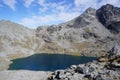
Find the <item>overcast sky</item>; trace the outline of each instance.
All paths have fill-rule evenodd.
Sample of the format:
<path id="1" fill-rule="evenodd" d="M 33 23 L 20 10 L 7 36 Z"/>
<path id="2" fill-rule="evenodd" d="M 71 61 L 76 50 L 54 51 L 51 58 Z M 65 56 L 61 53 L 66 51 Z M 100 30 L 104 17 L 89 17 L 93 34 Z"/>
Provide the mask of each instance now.
<path id="1" fill-rule="evenodd" d="M 0 20 L 5 19 L 3 20 L 8 20 L 19 23 L 30 28 L 36 28 L 38 26 L 43 25 L 47 25 L 58 24 L 63 22 L 68 21 L 80 15 L 86 8 L 91 7 L 96 9 L 105 4 L 112 4 L 120 7 L 120 0 L 0 0 Z"/>

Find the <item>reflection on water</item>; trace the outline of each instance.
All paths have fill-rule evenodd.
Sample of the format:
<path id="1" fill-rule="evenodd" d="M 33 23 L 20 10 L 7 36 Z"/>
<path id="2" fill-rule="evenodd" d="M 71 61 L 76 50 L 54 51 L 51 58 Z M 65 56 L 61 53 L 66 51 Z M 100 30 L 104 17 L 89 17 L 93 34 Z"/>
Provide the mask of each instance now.
<path id="1" fill-rule="evenodd" d="M 9 70 L 28 70 L 43 71 L 51 71 L 60 69 L 64 69 L 70 66 L 70 65 L 77 64 L 81 64 L 85 63 L 90 62 L 96 59 L 95 57 L 90 57 L 80 56 L 76 56 L 61 54 L 48 54 L 42 53 L 44 54 L 35 54 L 31 56 L 25 58 L 21 58 L 12 60 L 13 63 L 11 65 L 10 63 Z"/>

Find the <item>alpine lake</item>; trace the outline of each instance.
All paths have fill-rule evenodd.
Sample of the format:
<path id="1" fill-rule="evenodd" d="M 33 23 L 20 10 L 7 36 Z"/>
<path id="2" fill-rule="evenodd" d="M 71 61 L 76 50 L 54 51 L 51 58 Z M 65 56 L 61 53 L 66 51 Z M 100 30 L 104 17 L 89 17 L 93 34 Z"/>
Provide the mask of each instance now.
<path id="1" fill-rule="evenodd" d="M 93 62 L 91 61 L 98 59 L 95 57 L 91 57 L 81 56 L 77 56 L 62 54 L 49 54 L 44 53 L 40 54 L 35 54 L 27 57 L 10 60 L 13 62 L 9 65 L 9 69 L 7 70 L 26 70 L 41 71 L 52 71 L 60 69 L 65 69 L 71 66 L 72 65 L 83 64 L 89 62 Z"/>

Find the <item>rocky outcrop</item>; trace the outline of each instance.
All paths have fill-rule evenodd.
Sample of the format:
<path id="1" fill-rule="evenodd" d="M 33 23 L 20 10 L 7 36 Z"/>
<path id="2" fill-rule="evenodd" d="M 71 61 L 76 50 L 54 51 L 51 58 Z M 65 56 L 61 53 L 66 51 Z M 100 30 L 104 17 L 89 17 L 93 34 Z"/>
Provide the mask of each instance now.
<path id="1" fill-rule="evenodd" d="M 110 49 L 106 55 L 102 56 L 96 61 L 90 62 L 85 64 L 73 65 L 68 68 L 64 70 L 58 70 L 52 73 L 50 77 L 48 77 L 48 80 L 119 80 L 120 78 L 120 53 L 119 51 L 120 47 L 118 41 L 119 43 L 119 39 L 111 49 Z"/>
<path id="2" fill-rule="evenodd" d="M 49 76 L 48 80 L 119 80 L 120 78 L 120 55 L 118 53 L 117 47 L 113 47 L 107 55 L 103 57 L 101 57 L 100 58 L 99 61 L 94 61 L 89 63 L 77 65 L 73 65 L 70 67 L 64 70 L 58 70 L 52 73 L 50 77 Z M 103 59 L 107 61 L 101 61 L 100 60 L 101 59 L 105 58 Z"/>
<path id="3" fill-rule="evenodd" d="M 59 70 L 52 73 L 51 77 L 48 78 L 48 80 L 108 80 L 106 79 L 114 80 L 118 80 L 120 79 L 119 72 L 120 74 L 120 70 L 115 70 L 106 68 L 105 65 L 106 67 L 105 63 L 100 63 L 95 61 L 95 62 L 85 64 L 81 65 L 73 65 L 69 68 L 65 70 Z M 115 66 L 114 68 L 116 68 Z"/>

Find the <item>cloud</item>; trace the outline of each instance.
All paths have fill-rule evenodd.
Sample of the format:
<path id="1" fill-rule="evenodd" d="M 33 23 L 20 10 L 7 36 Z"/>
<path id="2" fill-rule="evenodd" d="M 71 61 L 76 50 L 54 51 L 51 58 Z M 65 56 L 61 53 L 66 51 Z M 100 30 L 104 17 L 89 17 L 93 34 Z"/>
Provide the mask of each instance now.
<path id="1" fill-rule="evenodd" d="M 70 13 L 64 12 L 62 12 L 58 14 L 50 14 L 43 16 L 33 16 L 29 18 L 23 18 L 21 22 L 19 23 L 29 27 L 33 28 L 37 28 L 35 27 L 42 25 L 47 25 L 45 24 L 50 25 L 57 23 L 56 24 L 60 23 L 58 22 L 63 22 L 68 21 L 78 16 L 79 16 L 80 13 L 76 12 Z"/>
<path id="2" fill-rule="evenodd" d="M 15 9 L 16 0 L 3 0 L 4 4 L 5 4 L 11 8 L 12 10 L 16 10 Z"/>
<path id="3" fill-rule="evenodd" d="M 84 10 L 89 7 L 92 7 L 97 9 L 98 8 L 102 6 L 103 5 L 107 4 L 111 4 L 116 6 L 120 6 L 120 0 L 74 0 L 74 3 L 76 7 L 81 8 Z"/>
<path id="4" fill-rule="evenodd" d="M 48 25 L 57 24 L 61 22 L 65 22 L 70 20 L 80 15 L 80 12 L 74 9 L 74 8 L 71 4 L 67 4 L 65 3 L 67 2 L 63 1 L 57 3 L 45 2 L 45 0 L 39 0 L 38 4 L 42 7 L 39 8 L 39 13 L 45 14 L 43 15 L 39 15 L 37 16 L 35 15 L 31 17 L 27 17 L 22 19 L 20 23 L 21 24 L 22 24 L 29 27 L 33 28 L 34 26 L 34 28 L 41 25 L 46 25 L 46 24 Z M 48 14 L 45 13 L 49 11 L 46 10 L 50 10 L 50 13 Z"/>
<path id="5" fill-rule="evenodd" d="M 65 0 L 58 2 L 59 3 L 46 2 L 46 0 L 39 0 L 38 3 L 41 7 L 40 9 L 39 7 L 39 12 L 44 12 L 48 10 L 48 9 L 52 9 L 52 11 L 56 10 L 58 10 L 58 6 L 60 11 L 60 8 L 62 11 L 63 7 L 65 11 L 66 7 L 65 6 L 69 6 L 69 4 L 65 5 L 64 6 L 65 1 Z M 58 11 L 56 11 L 56 12 L 57 12 Z"/>
<path id="6" fill-rule="evenodd" d="M 47 6 L 47 2 L 46 4 L 45 0 L 39 0 L 38 3 L 39 5 L 43 6 Z"/>
<path id="7" fill-rule="evenodd" d="M 30 8 L 28 7 L 36 0 L 23 0 L 25 1 L 24 5 L 26 8 Z"/>
<path id="8" fill-rule="evenodd" d="M 81 9 L 81 11 L 83 11 L 89 7 L 96 8 L 97 6 L 97 1 L 99 0 L 74 0 L 74 5 L 75 3 L 76 8 Z"/>
<path id="9" fill-rule="evenodd" d="M 106 4 L 112 4 L 116 6 L 120 6 L 119 3 L 120 5 L 120 0 L 74 0 L 74 3 L 66 3 L 66 0 L 62 0 L 62 1 L 55 3 L 57 2 L 51 3 L 53 2 L 46 2 L 46 0 L 37 0 L 37 2 L 39 6 L 38 12 L 37 15 L 32 16 L 30 17 L 26 17 L 22 19 L 19 23 L 29 27 L 32 28 L 36 28 L 38 26 L 42 25 L 46 25 L 46 24 L 48 25 L 57 24 L 61 22 L 65 22 L 71 20 L 76 17 L 78 16 L 89 7 L 92 7 L 97 9 L 103 5 Z"/>
<path id="10" fill-rule="evenodd" d="M 120 7 L 120 0 L 102 0 L 98 3 L 99 7 L 106 4 L 110 4 Z"/>
<path id="11" fill-rule="evenodd" d="M 48 10 L 49 4 L 44 1 L 46 0 L 39 0 L 38 3 L 41 7 L 40 9 L 39 7 L 39 12 L 42 13 Z"/>
<path id="12" fill-rule="evenodd" d="M 48 8 L 46 7 L 42 7 L 44 8 L 39 8 L 39 12 L 42 13 L 48 10 Z"/>

